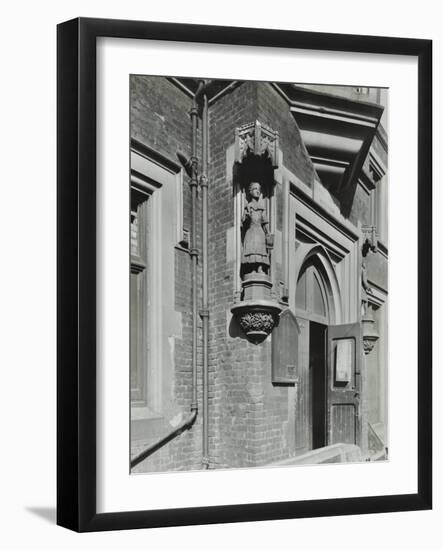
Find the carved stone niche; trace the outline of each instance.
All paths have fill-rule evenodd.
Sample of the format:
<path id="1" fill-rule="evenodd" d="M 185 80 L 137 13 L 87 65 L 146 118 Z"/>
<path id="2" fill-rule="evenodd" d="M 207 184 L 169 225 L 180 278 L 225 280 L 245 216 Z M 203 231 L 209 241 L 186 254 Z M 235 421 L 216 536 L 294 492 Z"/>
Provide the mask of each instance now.
<path id="1" fill-rule="evenodd" d="M 243 125 L 235 130 L 235 161 L 239 163 L 243 162 L 244 158 L 253 155 L 256 157 L 269 158 L 273 169 L 278 168 L 278 132 L 262 124 L 258 121 Z"/>
<path id="2" fill-rule="evenodd" d="M 278 164 L 278 133 L 256 121 L 237 128 L 235 134 L 235 166 L 234 195 L 238 197 L 236 223 L 238 238 L 238 260 L 236 266 L 238 270 L 239 286 L 235 294 L 235 304 L 230 309 L 248 339 L 256 344 L 262 342 L 272 331 L 278 322 L 282 308 L 274 298 L 272 275 L 273 271 L 272 260 L 273 235 L 270 229 L 270 216 L 272 209 L 274 193 L 274 170 Z"/>

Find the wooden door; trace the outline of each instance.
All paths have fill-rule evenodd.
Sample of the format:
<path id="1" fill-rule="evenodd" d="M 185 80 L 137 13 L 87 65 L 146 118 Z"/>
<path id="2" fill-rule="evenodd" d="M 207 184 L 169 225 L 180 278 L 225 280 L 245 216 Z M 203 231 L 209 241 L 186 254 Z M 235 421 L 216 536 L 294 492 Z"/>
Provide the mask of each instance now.
<path id="1" fill-rule="evenodd" d="M 326 325 L 298 317 L 298 323 L 300 331 L 298 360 L 299 374 L 297 388 L 295 435 L 296 447 L 296 454 L 303 454 L 311 450 L 324 446 L 326 442 L 326 430 L 325 426 L 326 404 Z"/>
<path id="2" fill-rule="evenodd" d="M 296 305 L 297 319 L 300 331 L 299 336 L 298 363 L 298 383 L 296 387 L 295 434 L 295 448 L 296 454 L 302 454 L 326 444 L 325 422 L 326 400 L 326 328 L 329 323 L 329 315 L 331 308 L 328 302 L 328 296 L 324 278 L 314 260 L 309 260 L 302 268 L 298 277 L 296 295 Z"/>
<path id="3" fill-rule="evenodd" d="M 328 444 L 345 443 L 360 445 L 361 430 L 360 407 L 361 379 L 361 332 L 359 323 L 342 325 L 329 326 L 327 332 L 327 359 L 328 369 L 327 392 L 327 430 Z"/>
<path id="4" fill-rule="evenodd" d="M 309 368 L 309 373 L 310 395 L 311 403 L 310 407 L 311 439 L 311 448 L 316 449 L 326 445 L 326 384 L 327 376 L 326 353 L 326 336 L 327 326 L 323 324 L 310 321 Z"/>
<path id="5" fill-rule="evenodd" d="M 312 448 L 311 443 L 312 438 L 310 434 L 311 430 L 310 411 L 311 400 L 310 398 L 309 375 L 309 347 L 310 325 L 309 321 L 305 318 L 297 317 L 297 321 L 300 328 L 298 354 L 298 380 L 296 386 L 295 421 L 295 451 L 297 455 L 304 454 Z"/>

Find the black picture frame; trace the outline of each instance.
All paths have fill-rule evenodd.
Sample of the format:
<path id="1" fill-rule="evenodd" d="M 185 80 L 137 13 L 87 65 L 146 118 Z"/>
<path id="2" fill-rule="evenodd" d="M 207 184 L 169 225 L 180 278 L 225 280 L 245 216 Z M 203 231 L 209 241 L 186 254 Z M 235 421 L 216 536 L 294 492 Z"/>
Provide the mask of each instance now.
<path id="1" fill-rule="evenodd" d="M 57 524 L 78 531 L 91 531 L 328 516 L 431 509 L 432 503 L 432 159 L 432 44 L 430 40 L 242 28 L 118 20 L 79 18 L 58 25 L 57 96 L 57 178 L 58 182 L 57 217 L 58 241 L 57 340 L 58 344 L 57 361 Z M 366 497 L 267 503 L 110 513 L 96 513 L 96 318 L 96 41 L 97 37 L 167 40 L 203 43 L 259 46 L 342 52 L 393 54 L 415 56 L 418 61 L 418 356 L 418 489 L 417 493 Z"/>

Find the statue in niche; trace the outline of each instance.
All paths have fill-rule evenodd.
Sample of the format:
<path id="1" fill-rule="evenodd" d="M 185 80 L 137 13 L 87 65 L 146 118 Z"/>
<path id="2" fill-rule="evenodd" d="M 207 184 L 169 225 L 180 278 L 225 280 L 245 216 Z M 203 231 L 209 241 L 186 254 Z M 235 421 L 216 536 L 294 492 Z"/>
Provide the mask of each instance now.
<path id="1" fill-rule="evenodd" d="M 268 252 L 268 248 L 272 248 L 272 236 L 269 232 L 269 224 L 266 212 L 265 203 L 261 194 L 261 185 L 257 182 L 252 182 L 248 187 L 249 200 L 244 209 L 242 220 L 244 234 L 242 258 L 242 273 L 251 273 L 268 274 L 270 264 Z"/>
<path id="2" fill-rule="evenodd" d="M 366 317 L 365 316 L 368 310 L 368 294 L 373 294 L 372 289 L 368 282 L 366 268 L 366 261 L 363 259 L 362 264 L 361 274 L 362 294 L 361 302 L 362 300 L 362 312 L 361 310 L 362 317 Z"/>

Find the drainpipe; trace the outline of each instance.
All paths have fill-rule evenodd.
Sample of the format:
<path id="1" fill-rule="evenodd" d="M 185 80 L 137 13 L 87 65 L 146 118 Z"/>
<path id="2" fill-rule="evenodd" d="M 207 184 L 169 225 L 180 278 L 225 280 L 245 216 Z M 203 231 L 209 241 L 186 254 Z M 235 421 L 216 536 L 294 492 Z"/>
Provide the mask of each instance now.
<path id="1" fill-rule="evenodd" d="M 185 430 L 190 428 L 194 422 L 197 416 L 197 409 L 194 409 L 188 417 L 184 419 L 181 423 L 161 438 L 147 447 L 138 455 L 133 458 L 130 463 L 131 469 L 156 451 L 162 447 Z"/>
<path id="2" fill-rule="evenodd" d="M 202 464 L 204 468 L 209 469 L 208 438 L 208 340 L 209 336 L 208 329 L 209 320 L 208 297 L 208 136 L 209 132 L 208 109 L 208 99 L 206 91 L 207 83 L 203 92 L 202 131 L 202 173 L 200 183 L 202 191 L 202 307 L 200 314 L 202 321 L 203 357 L 203 371 L 202 375 L 203 389 L 202 452 Z"/>
<path id="3" fill-rule="evenodd" d="M 191 232 L 190 253 L 192 265 L 192 272 L 191 276 L 192 280 L 192 394 L 191 411 L 198 411 L 197 388 L 197 317 L 198 313 L 197 302 L 197 269 L 198 253 L 196 236 L 197 226 L 196 218 L 197 212 L 198 163 L 197 152 L 197 132 L 198 106 L 197 102 L 204 87 L 204 81 L 201 80 L 196 91 L 193 100 L 193 104 L 190 113 L 192 124 L 192 132 L 191 175 L 191 199 L 192 203 L 191 207 L 192 211 L 191 220 Z"/>
<path id="4" fill-rule="evenodd" d="M 131 469 L 187 429 L 191 427 L 195 421 L 198 413 L 197 382 L 197 317 L 198 313 L 197 302 L 197 270 L 198 250 L 196 244 L 196 209 L 198 178 L 197 135 L 197 129 L 198 107 L 197 102 L 206 83 L 202 80 L 200 82 L 194 97 L 192 107 L 190 113 L 192 124 L 192 151 L 190 160 L 187 162 L 183 162 L 183 155 L 178 155 L 188 174 L 190 173 L 191 177 L 190 185 L 191 189 L 191 240 L 189 253 L 191 257 L 192 267 L 192 360 L 192 390 L 191 413 L 174 428 L 159 439 L 147 447 L 130 461 Z M 207 370 L 207 338 L 206 340 L 206 372 Z M 207 389 L 202 392 L 206 397 L 207 404 Z M 208 318 L 201 313 L 204 320 Z M 207 434 L 206 436 L 206 450 L 207 448 Z M 207 111 L 207 98 L 206 100 L 206 113 Z M 206 234 L 206 247 L 207 245 L 207 232 Z M 206 324 L 206 335 L 207 333 L 207 322 Z"/>

